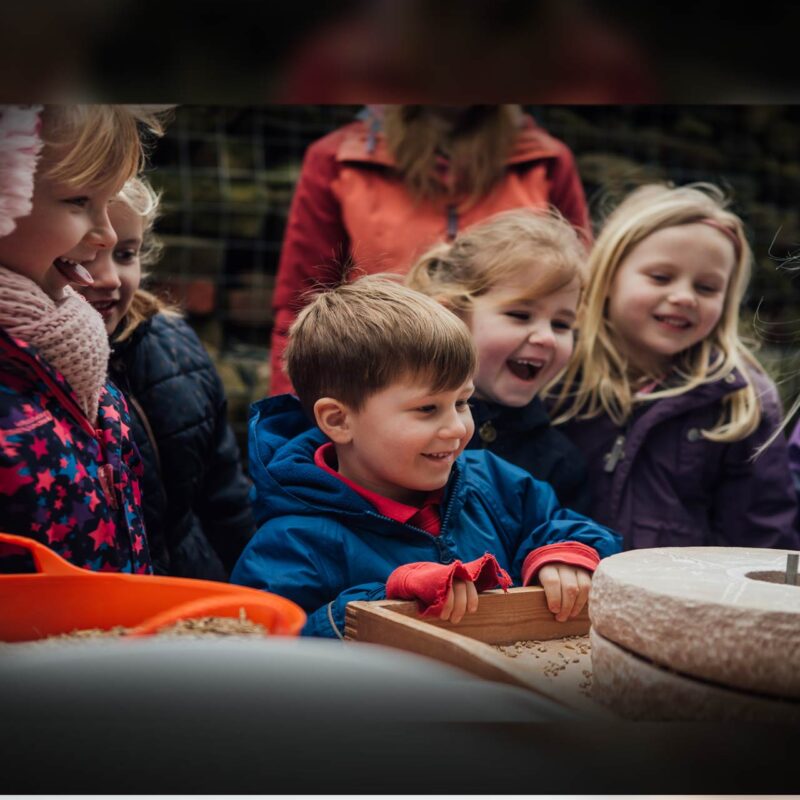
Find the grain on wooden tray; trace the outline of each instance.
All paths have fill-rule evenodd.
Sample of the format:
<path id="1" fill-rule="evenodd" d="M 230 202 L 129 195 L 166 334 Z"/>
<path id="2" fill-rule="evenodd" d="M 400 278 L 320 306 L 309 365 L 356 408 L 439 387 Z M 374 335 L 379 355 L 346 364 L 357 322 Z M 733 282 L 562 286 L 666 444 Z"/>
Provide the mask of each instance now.
<path id="1" fill-rule="evenodd" d="M 153 635 L 160 637 L 188 637 L 199 638 L 237 636 L 265 636 L 269 633 L 264 626 L 249 619 L 243 607 L 239 609 L 239 618 L 212 616 L 182 619 L 160 629 Z M 134 629 L 119 625 L 108 629 L 95 628 L 87 629 L 77 629 L 67 633 L 50 636 L 37 641 L 45 642 L 125 637 Z"/>
<path id="2" fill-rule="evenodd" d="M 583 694 L 590 695 L 592 677 L 590 656 L 591 648 L 588 635 L 564 637 L 548 640 L 524 640 L 504 645 L 493 645 L 494 648 L 507 657 L 517 659 L 522 668 L 540 670 L 547 678 L 557 678 L 563 674 L 567 674 L 578 681 L 578 687 Z"/>

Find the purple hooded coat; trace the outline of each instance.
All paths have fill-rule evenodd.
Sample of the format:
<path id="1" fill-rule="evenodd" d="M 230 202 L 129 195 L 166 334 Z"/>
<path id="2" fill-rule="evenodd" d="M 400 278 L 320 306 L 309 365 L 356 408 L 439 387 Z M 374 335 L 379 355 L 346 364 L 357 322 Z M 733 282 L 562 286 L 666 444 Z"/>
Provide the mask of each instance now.
<path id="1" fill-rule="evenodd" d="M 720 415 L 722 398 L 746 385 L 744 377 L 736 370 L 722 379 L 678 396 L 643 404 L 624 428 L 619 428 L 605 414 L 589 420 L 571 421 L 561 429 L 581 449 L 588 463 L 592 497 L 588 515 L 623 535 L 625 549 L 670 546 L 722 545 L 797 549 L 800 545 L 796 524 L 797 500 L 789 468 L 788 447 L 781 435 L 754 461 L 750 460 L 754 450 L 767 439 L 781 421 L 781 405 L 775 386 L 764 373 L 753 372 L 753 380 L 762 403 L 762 420 L 756 431 L 745 439 L 730 443 L 716 443 L 703 438 L 699 431 L 713 427 Z"/>
<path id="2" fill-rule="evenodd" d="M 798 422 L 793 431 L 788 443 L 789 453 L 789 461 L 794 483 L 798 498 L 800 498 L 800 422 Z"/>

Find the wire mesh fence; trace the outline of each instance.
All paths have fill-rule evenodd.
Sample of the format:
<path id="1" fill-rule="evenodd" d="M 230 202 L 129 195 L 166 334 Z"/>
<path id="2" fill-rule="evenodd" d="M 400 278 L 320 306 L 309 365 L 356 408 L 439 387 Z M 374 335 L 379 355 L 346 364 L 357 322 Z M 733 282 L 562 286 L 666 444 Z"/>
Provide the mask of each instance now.
<path id="1" fill-rule="evenodd" d="M 287 213 L 305 149 L 312 141 L 355 118 L 359 106 L 186 106 L 177 108 L 174 121 L 153 154 L 151 180 L 163 193 L 163 215 L 156 226 L 166 245 L 164 257 L 153 269 L 155 286 L 181 303 L 219 364 L 231 402 L 231 417 L 240 435 L 247 419 L 246 406 L 267 391 L 269 378 L 267 369 L 272 290 Z M 550 133 L 563 140 L 573 150 L 596 226 L 607 209 L 634 187 L 647 181 L 712 182 L 730 191 L 734 210 L 744 219 L 757 262 L 742 313 L 742 325 L 760 344 L 759 356 L 779 383 L 785 403 L 800 392 L 800 268 L 793 270 L 789 257 L 800 249 L 800 221 L 796 212 L 800 190 L 800 106 L 532 106 L 527 108 Z"/>

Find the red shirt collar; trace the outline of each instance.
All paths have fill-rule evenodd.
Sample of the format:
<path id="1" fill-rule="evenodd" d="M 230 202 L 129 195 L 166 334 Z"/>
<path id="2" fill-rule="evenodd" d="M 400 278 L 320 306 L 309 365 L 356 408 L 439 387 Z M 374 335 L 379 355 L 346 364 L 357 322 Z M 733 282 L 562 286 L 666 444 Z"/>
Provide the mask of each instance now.
<path id="1" fill-rule="evenodd" d="M 420 512 L 420 508 L 401 503 L 385 497 L 369 490 L 343 476 L 330 465 L 337 463 L 335 449 L 332 442 L 327 442 L 316 450 L 314 456 L 314 463 L 319 467 L 340 480 L 375 506 L 376 510 L 383 515 L 401 523 L 406 523 L 414 516 Z M 421 508 L 441 504 L 444 488 L 429 493 Z"/>

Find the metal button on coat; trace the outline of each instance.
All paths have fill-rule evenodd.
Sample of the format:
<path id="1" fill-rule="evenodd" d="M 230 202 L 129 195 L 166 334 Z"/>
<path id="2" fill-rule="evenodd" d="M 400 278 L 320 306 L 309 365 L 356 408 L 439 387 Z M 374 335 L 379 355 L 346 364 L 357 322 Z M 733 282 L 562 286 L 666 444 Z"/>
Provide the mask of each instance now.
<path id="1" fill-rule="evenodd" d="M 692 442 L 697 441 L 701 438 L 701 431 L 697 428 L 691 428 L 687 433 L 687 439 Z"/>
<path id="2" fill-rule="evenodd" d="M 479 427 L 479 435 L 482 441 L 489 443 L 494 442 L 497 437 L 497 432 L 491 421 L 486 421 Z"/>
<path id="3" fill-rule="evenodd" d="M 734 373 L 732 372 L 726 375 L 724 379 L 725 381 L 726 382 L 730 384 L 736 381 L 736 377 Z"/>

